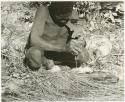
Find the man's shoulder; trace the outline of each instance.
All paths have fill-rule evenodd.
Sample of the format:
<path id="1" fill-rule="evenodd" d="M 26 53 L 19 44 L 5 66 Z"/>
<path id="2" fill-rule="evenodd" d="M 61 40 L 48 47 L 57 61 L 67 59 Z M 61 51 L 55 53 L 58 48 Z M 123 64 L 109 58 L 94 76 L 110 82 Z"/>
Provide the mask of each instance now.
<path id="1" fill-rule="evenodd" d="M 48 7 L 46 6 L 40 6 L 38 9 L 42 11 L 48 12 L 46 11 L 48 11 Z"/>
<path id="2" fill-rule="evenodd" d="M 37 13 L 40 15 L 45 17 L 46 19 L 49 13 L 48 8 L 49 7 L 44 6 L 42 6 L 38 8 Z"/>

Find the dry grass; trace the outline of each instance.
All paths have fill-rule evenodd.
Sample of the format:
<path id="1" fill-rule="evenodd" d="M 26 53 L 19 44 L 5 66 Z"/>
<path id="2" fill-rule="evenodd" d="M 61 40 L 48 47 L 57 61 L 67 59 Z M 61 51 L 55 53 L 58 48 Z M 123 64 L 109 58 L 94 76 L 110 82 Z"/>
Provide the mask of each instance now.
<path id="1" fill-rule="evenodd" d="M 23 66 L 23 60 L 24 56 L 23 52 L 27 37 L 29 33 L 30 29 L 31 26 L 27 26 L 27 30 L 23 28 L 26 23 L 17 22 L 18 26 L 16 28 L 14 23 L 10 27 L 8 23 L 5 24 L 3 22 L 4 27 L 2 30 L 2 38 L 6 40 L 7 44 L 5 48 L 1 50 L 2 58 L 2 98 L 3 102 L 20 101 L 37 101 L 41 100 L 41 101 L 45 100 L 52 101 L 56 100 L 57 101 L 61 100 L 65 101 L 70 100 L 77 101 L 75 100 L 86 101 L 105 101 L 118 101 L 122 100 L 123 102 L 124 91 L 123 80 L 119 80 L 120 75 L 123 73 L 121 69 L 123 68 L 123 28 L 112 24 L 110 23 L 105 23 L 107 24 L 102 26 L 101 24 L 96 25 L 102 29 L 96 29 L 92 31 L 89 31 L 87 27 L 91 26 L 85 22 L 79 21 L 83 25 L 78 25 L 79 29 L 84 29 L 84 35 L 86 39 L 90 38 L 92 36 L 102 35 L 110 37 L 113 44 L 113 47 L 110 55 L 107 62 L 102 65 L 101 70 L 108 70 L 108 72 L 96 71 L 94 73 L 88 74 L 81 74 L 75 73 L 72 71 L 66 66 L 61 66 L 62 69 L 63 70 L 57 73 L 51 73 L 46 70 L 45 71 L 42 67 L 39 71 L 35 72 L 34 72 L 27 68 Z M 93 66 L 92 66 L 95 70 L 99 66 L 97 65 Z M 4 17 L 6 16 L 2 16 L 2 20 Z M 30 23 L 26 25 L 31 25 Z M 4 12 L 3 10 L 2 13 Z M 9 13 L 8 16 L 9 18 Z"/>

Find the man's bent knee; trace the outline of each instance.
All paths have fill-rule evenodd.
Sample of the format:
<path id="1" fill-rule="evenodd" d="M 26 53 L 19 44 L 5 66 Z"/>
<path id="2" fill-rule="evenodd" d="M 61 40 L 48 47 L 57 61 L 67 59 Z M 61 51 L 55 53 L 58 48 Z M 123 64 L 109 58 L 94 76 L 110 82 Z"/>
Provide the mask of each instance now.
<path id="1" fill-rule="evenodd" d="M 39 49 L 35 47 L 31 47 L 31 48 L 27 50 L 26 55 L 26 57 L 29 57 L 27 58 L 32 57 L 34 58 L 39 56 L 39 57 L 43 55 L 44 53 L 44 51 L 42 51 Z"/>
<path id="2" fill-rule="evenodd" d="M 39 69 L 42 63 L 42 58 L 43 60 L 42 56 L 44 55 L 44 52 L 38 49 L 39 48 L 32 47 L 31 48 L 27 50 L 26 54 L 26 58 L 24 59 L 28 60 L 26 62 L 28 63 L 26 63 L 32 70 L 36 70 Z"/>

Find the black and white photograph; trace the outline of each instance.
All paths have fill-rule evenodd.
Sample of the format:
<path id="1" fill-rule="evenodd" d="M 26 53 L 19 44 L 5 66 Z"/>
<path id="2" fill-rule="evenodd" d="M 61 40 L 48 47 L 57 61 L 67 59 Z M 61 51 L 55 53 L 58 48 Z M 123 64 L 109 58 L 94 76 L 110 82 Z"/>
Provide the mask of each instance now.
<path id="1" fill-rule="evenodd" d="M 86 101 L 98 102 L 105 101 L 103 102 L 111 101 L 109 102 L 125 101 L 124 98 L 124 5 L 124 1 L 56 1 L 44 1 L 1 1 L 1 45 L 1 102 L 42 102 L 46 101 L 50 102 L 55 101 L 71 101 L 88 102 Z"/>

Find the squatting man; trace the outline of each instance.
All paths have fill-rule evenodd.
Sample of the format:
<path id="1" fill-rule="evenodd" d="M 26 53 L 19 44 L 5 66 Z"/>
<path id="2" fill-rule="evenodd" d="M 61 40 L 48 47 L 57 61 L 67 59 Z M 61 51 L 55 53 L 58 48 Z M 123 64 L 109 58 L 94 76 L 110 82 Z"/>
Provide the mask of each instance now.
<path id="1" fill-rule="evenodd" d="M 38 9 L 36 13 L 34 23 L 25 48 L 25 55 L 24 64 L 34 71 L 40 69 L 38 68 L 42 68 L 41 66 L 46 69 L 51 69 L 56 65 L 66 65 L 70 67 L 75 67 L 77 61 L 77 66 L 79 67 L 81 66 L 88 61 L 89 57 L 88 51 L 87 51 L 85 47 L 86 45 L 85 41 L 83 38 L 81 41 L 77 41 L 78 39 L 78 37 L 72 38 L 72 34 L 76 31 L 72 31 L 71 28 L 73 25 L 70 21 L 72 14 L 74 2 L 51 2 L 51 4 L 47 7 L 48 6 L 43 6 Z M 72 43 L 74 41 L 78 42 L 73 45 L 72 44 Z"/>

